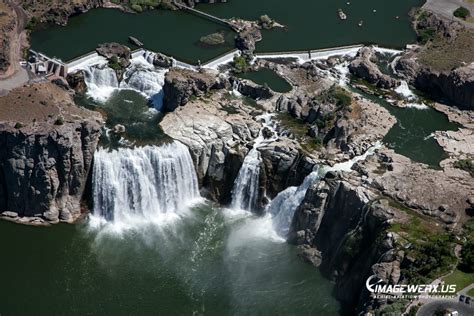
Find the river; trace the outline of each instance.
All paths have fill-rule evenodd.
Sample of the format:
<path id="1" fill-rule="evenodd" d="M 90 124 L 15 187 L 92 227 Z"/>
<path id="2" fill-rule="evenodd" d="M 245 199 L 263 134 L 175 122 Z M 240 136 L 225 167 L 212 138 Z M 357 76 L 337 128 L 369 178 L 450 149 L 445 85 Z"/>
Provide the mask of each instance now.
<path id="1" fill-rule="evenodd" d="M 199 197 L 189 157 L 170 155 L 182 152 L 177 144 L 168 144 L 165 150 L 153 146 L 136 150 L 109 151 L 102 148 L 96 155 L 93 178 L 94 214 L 77 225 L 60 225 L 42 228 L 23 226 L 0 221 L 0 236 L 4 242 L 0 267 L 3 274 L 0 290 L 0 314 L 11 315 L 49 314 L 86 315 L 174 314 L 183 315 L 271 315 L 275 314 L 330 315 L 341 313 L 342 307 L 332 295 L 333 284 L 322 276 L 318 270 L 298 258 L 296 248 L 287 244 L 278 234 L 269 216 L 259 218 L 247 212 L 222 208 L 202 200 L 190 206 L 180 202 Z M 287 28 L 263 31 L 264 39 L 256 49 L 261 52 L 311 49 L 372 42 L 391 47 L 402 47 L 415 39 L 407 13 L 411 7 L 421 5 L 420 1 L 383 1 L 370 0 L 359 3 L 340 1 L 229 0 L 227 4 L 199 5 L 199 9 L 224 17 L 237 16 L 253 20 L 266 13 Z M 95 9 L 85 14 L 72 17 L 67 27 L 41 26 L 31 36 L 32 48 L 64 60 L 69 60 L 94 49 L 98 43 L 114 41 L 126 44 L 129 35 L 137 36 L 149 50 L 160 51 L 187 62 L 205 61 L 229 51 L 233 46 L 234 34 L 220 25 L 185 12 L 150 11 L 137 15 L 109 9 Z M 129 81 L 124 88 L 115 80 L 107 80 L 108 87 L 90 74 L 88 85 L 95 84 L 96 95 L 105 99 L 85 102 L 107 114 L 109 128 L 121 123 L 126 126 L 127 140 L 150 145 L 161 143 L 164 137 L 158 125 L 161 94 L 152 95 L 144 91 L 161 89 L 163 74 L 151 71 L 142 65 L 140 78 L 147 76 L 146 87 L 143 81 Z M 394 109 L 390 111 L 401 120 L 384 139 L 389 146 L 415 160 L 435 165 L 443 153 L 432 139 L 424 139 L 435 130 L 451 128 L 444 116 L 434 110 Z M 287 82 L 269 72 L 247 74 L 256 82 L 268 82 L 283 91 L 288 90 Z M 212 48 L 201 45 L 198 38 L 217 31 L 225 31 L 226 43 Z M 345 22 L 338 19 L 337 9 L 342 8 L 349 17 Z M 404 129 L 414 127 L 422 118 L 431 118 L 409 133 Z M 156 109 L 149 109 L 147 98 L 152 98 Z M 299 188 L 288 192 L 300 198 Z M 356 25 L 360 20 L 364 20 L 363 28 Z M 160 167 L 155 169 L 157 156 Z M 111 145 L 103 140 L 102 146 Z M 109 78 L 103 74 L 96 78 Z"/>
<path id="2" fill-rule="evenodd" d="M 226 4 L 200 5 L 197 8 L 224 18 L 237 17 L 256 19 L 265 13 L 287 27 L 283 29 L 263 30 L 264 40 L 257 45 L 257 51 L 278 51 L 301 50 L 332 47 L 362 43 L 377 43 L 382 46 L 399 48 L 415 40 L 415 35 L 410 25 L 409 10 L 415 6 L 421 6 L 422 0 L 381 1 L 371 0 L 360 2 L 332 1 L 313 1 L 299 0 L 290 2 L 286 0 L 229 0 Z M 115 41 L 126 45 L 128 36 L 134 36 L 140 39 L 148 49 L 168 54 L 180 60 L 194 63 L 211 59 L 233 48 L 233 39 L 235 34 L 223 26 L 186 12 L 157 10 L 136 14 L 126 14 L 114 9 L 95 9 L 83 14 L 71 17 L 67 26 L 59 27 L 55 25 L 41 26 L 31 35 L 31 47 L 50 56 L 55 56 L 67 61 L 92 50 L 100 43 Z M 226 31 L 226 43 L 215 47 L 206 47 L 199 43 L 199 38 L 217 31 Z M 337 12 L 340 7 L 348 16 L 347 21 L 340 21 Z M 360 20 L 364 21 L 363 27 L 356 26 Z"/>

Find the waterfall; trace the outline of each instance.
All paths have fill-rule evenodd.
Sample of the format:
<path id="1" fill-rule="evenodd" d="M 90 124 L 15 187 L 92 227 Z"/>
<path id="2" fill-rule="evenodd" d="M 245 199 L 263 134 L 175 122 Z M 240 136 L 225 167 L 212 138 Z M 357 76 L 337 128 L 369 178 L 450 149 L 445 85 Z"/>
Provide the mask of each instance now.
<path id="1" fill-rule="evenodd" d="M 133 90 L 138 92 L 151 101 L 153 105 L 156 109 L 160 110 L 162 106 L 164 94 L 162 88 L 164 84 L 165 74 L 168 71 L 164 69 L 157 70 L 145 57 L 138 57 L 132 60 L 132 64 L 129 66 L 124 74 L 124 78 L 120 84 L 120 88 Z"/>
<path id="2" fill-rule="evenodd" d="M 425 104 L 419 100 L 418 96 L 411 90 L 408 84 L 405 80 L 401 80 L 400 86 L 394 89 L 394 91 L 402 97 L 409 102 L 404 102 L 404 106 L 410 108 L 414 108 L 422 110 L 430 108 Z"/>
<path id="3" fill-rule="evenodd" d="M 260 173 L 261 155 L 258 149 L 264 142 L 269 142 L 274 141 L 277 137 L 271 120 L 272 114 L 265 114 L 257 117 L 257 119 L 263 120 L 263 126 L 260 131 L 258 136 L 255 140 L 253 147 L 247 155 L 239 172 L 232 191 L 232 208 L 241 210 L 252 211 L 256 209 L 257 204 L 259 197 L 259 181 Z M 266 140 L 263 134 L 263 128 L 269 128 L 273 136 Z"/>
<path id="4" fill-rule="evenodd" d="M 159 110 L 162 106 L 163 94 L 163 88 L 166 69 L 156 69 L 150 61 L 153 58 L 149 56 L 141 56 L 131 59 L 131 65 L 125 71 L 123 75 L 123 79 L 120 83 L 114 70 L 109 68 L 105 59 L 93 60 L 93 64 L 88 64 L 82 65 L 79 69 L 84 71 L 85 75 L 85 82 L 88 89 L 87 94 L 95 100 L 99 102 L 106 102 L 115 91 L 122 89 L 133 90 L 141 94 L 145 97 L 150 100 L 154 107 Z"/>
<path id="5" fill-rule="evenodd" d="M 316 170 L 311 173 L 306 177 L 301 185 L 297 187 L 296 186 L 290 187 L 279 193 L 266 207 L 266 213 L 271 214 L 273 227 L 279 236 L 285 237 L 288 233 L 293 217 L 294 213 L 298 207 L 303 201 L 307 191 L 311 185 L 320 179 L 325 173 L 324 168 L 320 168 L 316 167 Z"/>
<path id="6" fill-rule="evenodd" d="M 85 76 L 85 82 L 88 89 L 87 94 L 95 100 L 101 102 L 105 102 L 119 86 L 115 71 L 108 67 L 105 63 L 91 66 L 87 66 L 83 69 Z"/>
<path id="7" fill-rule="evenodd" d="M 266 212 L 271 214 L 273 227 L 277 234 L 282 237 L 286 237 L 289 231 L 294 214 L 296 210 L 303 201 L 308 190 L 312 185 L 324 177 L 327 172 L 332 171 L 341 171 L 350 172 L 353 165 L 357 162 L 366 159 L 369 155 L 373 154 L 376 149 L 382 145 L 378 142 L 366 151 L 363 155 L 357 156 L 352 159 L 345 162 L 339 163 L 331 167 L 329 166 L 317 166 L 313 172 L 308 175 L 300 186 L 296 187 L 289 187 L 277 195 L 266 208 Z"/>
<path id="8" fill-rule="evenodd" d="M 191 157 L 186 146 L 178 142 L 174 142 L 160 147 L 150 146 L 132 149 L 122 148 L 112 151 L 100 149 L 95 153 L 93 173 L 93 195 L 94 203 L 93 214 L 103 219 L 117 223 L 128 224 L 137 220 L 158 221 L 163 217 L 178 217 L 193 202 L 199 198 L 198 182 Z"/>
<path id="9" fill-rule="evenodd" d="M 247 155 L 240 170 L 232 191 L 232 208 L 246 210 L 250 211 L 255 210 L 259 195 L 259 183 L 260 171 L 261 155 L 257 148 L 253 147 Z"/>

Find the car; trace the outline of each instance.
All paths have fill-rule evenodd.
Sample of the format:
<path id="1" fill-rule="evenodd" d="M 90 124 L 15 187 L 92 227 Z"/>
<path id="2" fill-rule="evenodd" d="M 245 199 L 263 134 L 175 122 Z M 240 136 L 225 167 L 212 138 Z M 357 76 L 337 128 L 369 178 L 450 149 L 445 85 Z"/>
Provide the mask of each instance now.
<path id="1" fill-rule="evenodd" d="M 462 302 L 464 302 L 465 298 L 465 296 L 464 295 L 460 295 L 459 297 L 459 301 Z"/>
<path id="2" fill-rule="evenodd" d="M 465 302 L 466 304 L 470 304 L 471 298 L 470 297 L 466 297 Z"/>

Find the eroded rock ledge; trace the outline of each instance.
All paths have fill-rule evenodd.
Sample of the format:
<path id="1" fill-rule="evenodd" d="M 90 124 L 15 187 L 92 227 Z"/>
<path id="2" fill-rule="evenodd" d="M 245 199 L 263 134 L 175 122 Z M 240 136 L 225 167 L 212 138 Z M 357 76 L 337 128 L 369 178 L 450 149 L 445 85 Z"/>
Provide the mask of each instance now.
<path id="1" fill-rule="evenodd" d="M 19 222 L 37 224 L 57 223 L 58 221 L 73 222 L 81 216 L 81 201 L 99 137 L 102 120 L 100 114 L 75 106 L 67 92 L 52 84 L 44 82 L 14 90 L 5 97 L 0 98 L 0 212 L 3 216 Z"/>

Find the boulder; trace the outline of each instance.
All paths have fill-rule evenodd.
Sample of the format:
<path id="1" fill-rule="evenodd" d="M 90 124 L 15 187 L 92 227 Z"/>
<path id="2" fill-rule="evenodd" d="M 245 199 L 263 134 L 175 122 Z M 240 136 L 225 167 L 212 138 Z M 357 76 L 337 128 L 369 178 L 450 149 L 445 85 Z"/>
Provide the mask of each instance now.
<path id="1" fill-rule="evenodd" d="M 177 68 L 173 68 L 165 74 L 165 82 L 163 87 L 164 97 L 164 110 L 169 112 L 174 111 L 177 107 L 186 105 L 192 96 L 200 96 L 208 92 L 217 84 L 217 80 L 214 76 L 204 72 L 197 72 L 190 70 Z"/>
<path id="2" fill-rule="evenodd" d="M 355 59 L 350 63 L 349 68 L 350 72 L 358 77 L 378 86 L 378 87 L 387 89 L 396 87 L 399 85 L 399 81 L 387 75 L 382 73 L 378 67 L 372 60 L 376 58 L 375 55 L 375 51 L 369 47 L 365 47 L 360 49 Z"/>
<path id="3" fill-rule="evenodd" d="M 153 59 L 153 64 L 155 67 L 166 68 L 171 68 L 174 64 L 174 63 L 173 59 L 165 55 L 160 53 L 156 53 Z"/>

